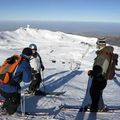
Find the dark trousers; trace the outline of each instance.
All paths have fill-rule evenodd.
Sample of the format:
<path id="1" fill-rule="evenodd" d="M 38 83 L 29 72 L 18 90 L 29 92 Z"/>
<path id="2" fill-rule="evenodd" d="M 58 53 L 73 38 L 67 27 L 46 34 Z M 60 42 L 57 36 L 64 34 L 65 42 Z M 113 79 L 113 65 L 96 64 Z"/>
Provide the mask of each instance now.
<path id="1" fill-rule="evenodd" d="M 34 75 L 31 82 L 29 86 L 29 90 L 35 92 L 39 87 L 42 80 L 41 78 L 41 74 L 39 73 L 38 73 Z"/>
<path id="2" fill-rule="evenodd" d="M 101 78 L 101 79 L 100 81 L 100 77 L 98 81 L 97 78 L 93 78 L 92 84 L 90 90 L 90 94 L 92 102 L 91 107 L 91 109 L 96 110 L 100 108 L 98 106 L 100 98 L 102 98 L 103 91 L 107 84 L 107 80 L 105 80 Z"/>
<path id="3" fill-rule="evenodd" d="M 5 109 L 6 110 L 8 114 L 14 114 L 17 110 L 18 106 L 20 105 L 20 101 L 21 97 L 20 93 L 8 93 L 1 91 L 0 92 L 1 92 L 1 96 L 5 98 L 5 101 L 2 107 L 2 109 Z"/>

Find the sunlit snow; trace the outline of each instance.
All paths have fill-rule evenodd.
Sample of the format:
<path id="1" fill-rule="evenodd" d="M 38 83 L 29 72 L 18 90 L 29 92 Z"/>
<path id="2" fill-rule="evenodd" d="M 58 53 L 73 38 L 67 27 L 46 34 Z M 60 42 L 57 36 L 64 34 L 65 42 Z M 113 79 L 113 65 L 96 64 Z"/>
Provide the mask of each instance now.
<path id="1" fill-rule="evenodd" d="M 43 63 L 45 67 L 45 71 L 42 74 L 43 82 L 41 85 L 41 89 L 49 92 L 56 91 L 66 91 L 64 95 L 56 96 L 48 96 L 44 97 L 38 96 L 32 96 L 26 97 L 26 112 L 39 112 L 43 113 L 45 112 L 51 114 L 45 116 L 39 115 L 41 116 L 29 116 L 28 119 L 31 120 L 47 120 L 45 119 L 54 120 L 120 120 L 120 112 L 116 113 L 111 113 L 99 114 L 92 113 L 88 114 L 88 113 L 83 114 L 78 112 L 78 110 L 74 111 L 65 111 L 58 109 L 61 104 L 75 105 L 80 106 L 84 99 L 87 86 L 87 81 L 88 83 L 89 78 L 87 74 L 87 71 L 92 68 L 93 61 L 96 56 L 95 52 L 97 51 L 96 44 L 97 38 L 93 38 L 75 35 L 69 34 L 64 33 L 59 31 L 55 32 L 50 31 L 46 30 L 31 28 L 28 26 L 25 28 L 20 28 L 15 31 L 8 31 L 0 32 L 0 64 L 2 64 L 5 59 L 16 53 L 20 54 L 23 48 L 29 46 L 32 42 L 38 46 L 38 51 L 42 57 Z M 116 71 L 116 75 L 114 80 L 109 80 L 107 86 L 104 91 L 104 100 L 106 105 L 116 107 L 120 106 L 120 92 L 119 94 L 120 88 L 120 71 Z M 17 118 L 10 116 L 1 116 L 0 120 L 13 120 Z M 114 45 L 115 53 L 120 54 L 120 48 Z M 120 68 L 120 56 L 117 67 Z M 29 87 L 27 83 L 25 88 Z M 17 109 L 20 110 L 20 107 Z"/>

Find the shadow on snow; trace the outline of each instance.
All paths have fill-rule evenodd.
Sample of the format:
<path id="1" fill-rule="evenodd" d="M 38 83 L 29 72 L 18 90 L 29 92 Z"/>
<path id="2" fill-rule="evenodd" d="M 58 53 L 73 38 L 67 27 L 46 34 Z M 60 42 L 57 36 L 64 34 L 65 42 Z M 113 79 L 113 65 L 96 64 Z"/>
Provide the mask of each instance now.
<path id="1" fill-rule="evenodd" d="M 47 85 L 45 85 L 46 91 L 50 92 L 50 91 L 53 91 L 61 87 L 61 86 L 63 86 L 63 85 L 75 77 L 76 75 L 80 75 L 83 71 L 78 71 L 78 70 L 73 71 L 64 76 L 59 78 L 59 79 L 56 80 L 52 80 L 53 82 L 50 81 L 51 83 L 48 83 Z M 57 74 L 51 75 L 52 77 Z M 63 73 L 68 71 L 64 71 Z M 58 74 L 58 73 L 57 73 Z"/>
<path id="2" fill-rule="evenodd" d="M 27 96 L 26 99 L 26 111 L 29 112 L 44 112 L 42 113 L 46 112 L 50 114 L 53 114 L 57 112 L 54 110 L 55 108 L 54 106 L 49 108 L 48 107 L 47 105 L 49 102 L 54 97 L 48 96 L 45 97 L 46 98 L 44 102 L 44 99 L 43 102 L 40 103 L 39 106 L 37 105 L 39 100 L 44 97 L 41 96 L 34 96 L 36 97 L 32 96 Z M 47 83 L 49 84 L 45 85 L 45 89 L 46 87 L 48 92 L 53 91 L 64 85 L 66 83 L 72 79 L 77 75 L 79 75 L 83 72 L 82 71 L 78 71 L 76 70 L 74 71 L 73 71 L 62 77 L 61 77 L 58 79 L 51 82 L 51 79 L 50 82 L 52 83 Z M 63 71 L 59 73 L 56 73 L 45 78 L 45 80 L 47 80 L 59 74 L 62 74 L 67 72 L 68 71 Z M 40 107 L 43 106 L 44 108 Z M 20 110 L 20 106 L 19 109 L 17 110 Z M 44 106 L 45 104 L 45 107 Z"/>

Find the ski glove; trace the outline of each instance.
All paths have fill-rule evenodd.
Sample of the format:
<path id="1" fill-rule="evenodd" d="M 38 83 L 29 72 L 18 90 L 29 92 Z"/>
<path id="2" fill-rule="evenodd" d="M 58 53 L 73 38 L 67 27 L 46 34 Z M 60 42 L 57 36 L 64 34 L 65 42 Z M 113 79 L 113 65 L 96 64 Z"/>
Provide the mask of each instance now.
<path id="1" fill-rule="evenodd" d="M 92 72 L 94 71 L 90 70 L 88 72 L 88 76 L 92 76 Z"/>

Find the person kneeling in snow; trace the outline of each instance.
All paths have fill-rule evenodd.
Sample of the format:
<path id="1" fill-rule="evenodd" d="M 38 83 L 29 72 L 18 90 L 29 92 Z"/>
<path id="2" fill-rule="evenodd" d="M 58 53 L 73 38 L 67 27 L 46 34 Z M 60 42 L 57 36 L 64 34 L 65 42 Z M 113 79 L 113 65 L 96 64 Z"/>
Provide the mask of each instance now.
<path id="1" fill-rule="evenodd" d="M 32 80 L 29 86 L 29 88 L 28 93 L 38 95 L 36 94 L 44 95 L 44 92 L 40 91 L 39 88 L 40 84 L 42 81 L 41 74 L 41 70 L 44 71 L 44 67 L 42 61 L 42 60 L 38 52 L 37 51 L 37 46 L 34 44 L 30 44 L 29 47 L 30 48 L 32 49 L 33 56 L 30 61 L 31 66 L 32 70 Z"/>
<path id="2" fill-rule="evenodd" d="M 17 109 L 20 104 L 21 97 L 20 90 L 21 92 L 20 82 L 30 82 L 31 80 L 31 78 L 32 74 L 30 65 L 29 61 L 32 55 L 32 50 L 29 48 L 24 48 L 21 55 L 20 54 L 21 58 L 21 61 L 17 66 L 14 71 L 12 75 L 11 73 L 10 80 L 11 81 L 12 81 L 11 85 L 9 82 L 8 84 L 0 83 L 0 91 L 1 97 L 2 95 L 5 99 L 5 102 L 3 103 L 2 110 L 3 114 L 14 114 L 17 110 Z M 7 60 L 9 59 L 11 62 L 13 59 L 13 57 L 8 58 Z M 9 64 L 11 64 L 10 62 Z"/>

